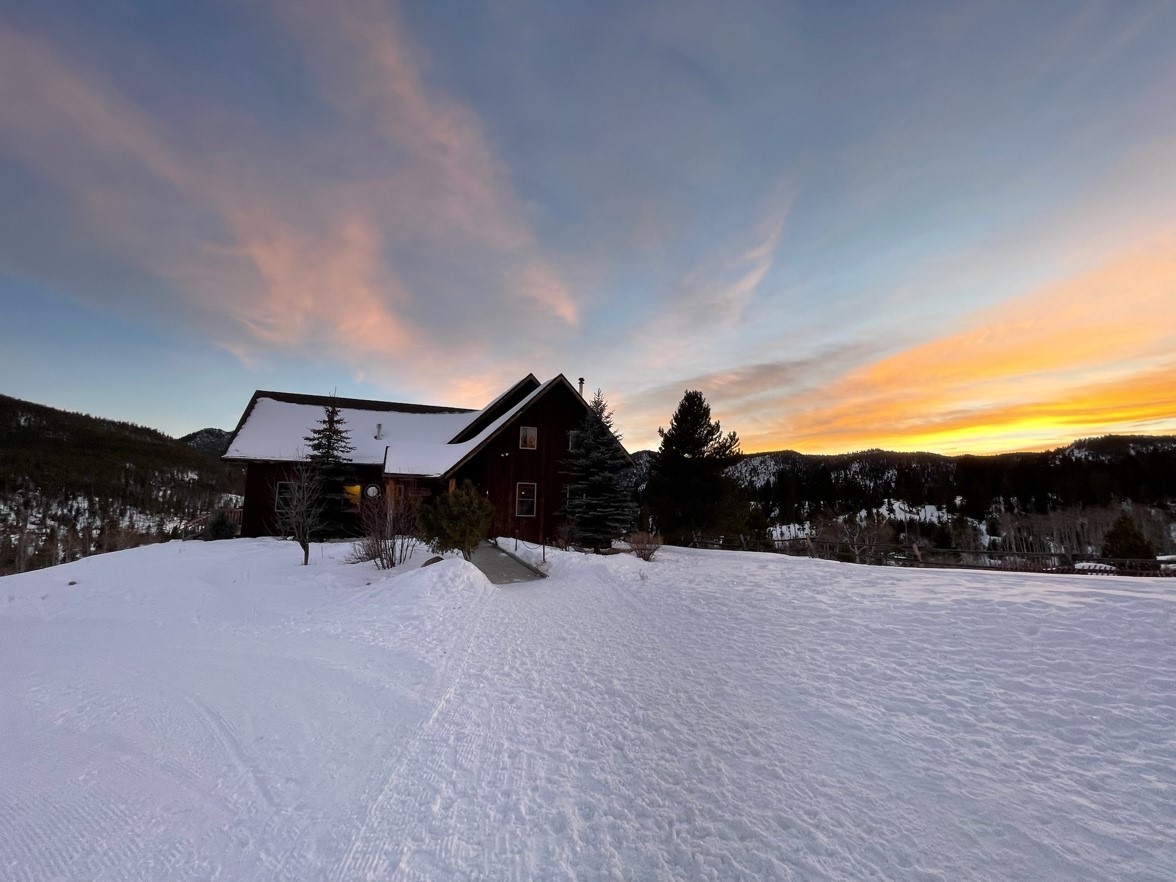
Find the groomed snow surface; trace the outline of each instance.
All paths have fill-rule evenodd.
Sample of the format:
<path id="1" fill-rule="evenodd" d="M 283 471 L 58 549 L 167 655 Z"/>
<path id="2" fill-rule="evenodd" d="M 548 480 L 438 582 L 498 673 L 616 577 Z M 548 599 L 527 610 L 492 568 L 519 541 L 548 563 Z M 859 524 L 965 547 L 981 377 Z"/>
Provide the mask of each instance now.
<path id="1" fill-rule="evenodd" d="M 548 552 L 549 580 L 497 589 L 461 560 L 385 573 L 343 562 L 347 545 L 317 546 L 306 569 L 295 546 L 272 539 L 148 546 L 0 581 L 0 878 L 7 880 L 598 880 L 1171 880 L 1176 877 L 1176 599 L 1172 580 L 895 570 L 776 556 L 663 548 L 654 561 Z"/>

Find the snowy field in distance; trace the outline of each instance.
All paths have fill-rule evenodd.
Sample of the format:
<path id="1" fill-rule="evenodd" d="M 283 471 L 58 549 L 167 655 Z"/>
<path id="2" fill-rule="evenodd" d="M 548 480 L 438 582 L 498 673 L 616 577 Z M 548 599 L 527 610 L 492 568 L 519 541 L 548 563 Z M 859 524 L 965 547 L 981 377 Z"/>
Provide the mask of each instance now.
<path id="1" fill-rule="evenodd" d="M 896 570 L 777 556 L 663 548 L 653 562 L 548 552 L 551 579 L 497 589 L 461 560 L 386 573 L 341 562 L 348 546 L 317 546 L 307 569 L 294 545 L 267 540 L 159 544 L 0 580 L 0 880 L 679 880 L 1103 880 L 1169 882 L 1176 877 L 1176 589 L 1173 580 Z"/>

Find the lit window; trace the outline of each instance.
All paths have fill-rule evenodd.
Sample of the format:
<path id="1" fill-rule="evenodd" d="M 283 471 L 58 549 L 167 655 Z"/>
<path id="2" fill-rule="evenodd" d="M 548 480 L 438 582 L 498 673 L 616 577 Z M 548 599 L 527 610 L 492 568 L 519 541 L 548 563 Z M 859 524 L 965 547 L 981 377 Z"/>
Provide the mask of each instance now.
<path id="1" fill-rule="evenodd" d="M 516 516 L 521 517 L 534 517 L 536 514 L 536 508 L 537 486 L 535 483 L 518 483 L 516 486 Z"/>
<path id="2" fill-rule="evenodd" d="M 537 427 L 524 426 L 520 428 L 520 440 L 519 445 L 520 449 L 528 449 L 532 450 L 537 449 Z"/>

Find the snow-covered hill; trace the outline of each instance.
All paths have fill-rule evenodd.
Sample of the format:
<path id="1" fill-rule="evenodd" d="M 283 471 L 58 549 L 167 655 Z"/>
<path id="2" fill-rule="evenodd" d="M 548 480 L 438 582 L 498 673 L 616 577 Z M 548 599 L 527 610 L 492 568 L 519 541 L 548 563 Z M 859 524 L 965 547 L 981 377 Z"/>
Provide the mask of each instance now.
<path id="1" fill-rule="evenodd" d="M 385 573 L 341 562 L 347 545 L 318 546 L 305 569 L 294 546 L 269 539 L 150 546 L 0 580 L 0 878 L 21 880 L 692 879 L 866 880 L 1169 880 L 1175 877 L 1176 596 L 1170 581 L 893 570 L 776 556 L 663 548 L 652 562 L 547 551 L 548 580 L 496 589 L 462 560 Z"/>

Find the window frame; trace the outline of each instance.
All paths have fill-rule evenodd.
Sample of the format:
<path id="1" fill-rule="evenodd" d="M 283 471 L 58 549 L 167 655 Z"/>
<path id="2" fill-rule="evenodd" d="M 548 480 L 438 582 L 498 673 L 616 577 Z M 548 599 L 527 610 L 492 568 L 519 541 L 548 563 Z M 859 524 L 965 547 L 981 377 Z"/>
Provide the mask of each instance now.
<path id="1" fill-rule="evenodd" d="M 292 488 L 295 482 L 290 480 L 280 480 L 275 482 L 274 487 L 274 511 L 278 514 L 285 514 L 288 510 L 286 505 L 283 504 L 283 487 Z M 287 498 L 293 495 L 293 490 L 291 490 L 286 493 Z"/>
<path id="2" fill-rule="evenodd" d="M 537 450 L 537 436 L 538 434 L 536 426 L 520 426 L 519 441 L 519 449 L 524 450 Z M 531 444 L 526 444 L 529 436 Z"/>
<path id="3" fill-rule="evenodd" d="M 516 495 L 515 516 L 532 518 L 537 516 L 538 488 L 537 482 L 516 482 Z M 522 495 L 522 487 L 532 487 L 530 500 L 524 499 Z M 528 515 L 520 510 L 523 502 L 530 502 L 531 506 L 531 511 Z"/>

